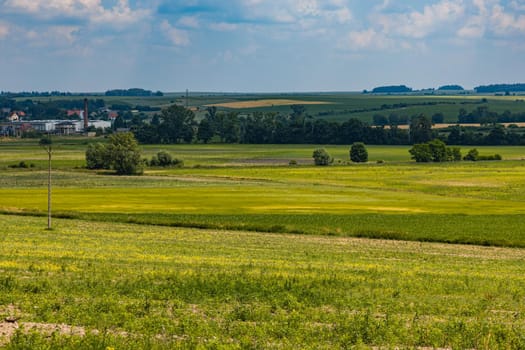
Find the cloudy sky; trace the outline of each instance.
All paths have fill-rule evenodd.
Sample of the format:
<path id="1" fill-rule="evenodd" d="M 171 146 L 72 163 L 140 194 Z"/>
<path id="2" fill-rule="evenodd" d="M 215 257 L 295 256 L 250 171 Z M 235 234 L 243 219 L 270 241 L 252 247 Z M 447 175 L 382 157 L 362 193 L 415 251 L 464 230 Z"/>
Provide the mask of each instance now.
<path id="1" fill-rule="evenodd" d="M 188 0 L 0 0 L 0 90 L 9 91 L 32 90 L 54 90 L 80 92 L 135 87 L 166 91 L 217 91 L 240 92 L 350 91 L 374 88 L 379 85 L 404 84 L 417 89 L 457 83 L 468 89 L 481 84 L 525 82 L 525 0 Z"/>

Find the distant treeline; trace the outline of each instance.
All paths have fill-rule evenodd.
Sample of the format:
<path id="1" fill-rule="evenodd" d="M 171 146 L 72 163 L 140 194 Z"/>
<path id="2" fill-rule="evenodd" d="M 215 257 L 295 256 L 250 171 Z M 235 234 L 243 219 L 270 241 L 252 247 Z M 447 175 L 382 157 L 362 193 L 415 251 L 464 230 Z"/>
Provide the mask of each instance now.
<path id="1" fill-rule="evenodd" d="M 372 91 L 372 93 L 405 93 L 412 92 L 412 88 L 410 88 L 404 85 L 399 85 L 395 86 L 385 86 L 375 87 Z"/>
<path id="2" fill-rule="evenodd" d="M 17 111 L 23 111 L 27 114 L 26 119 L 38 120 L 59 119 L 67 119 L 67 110 L 78 109 L 82 110 L 84 106 L 84 99 L 59 100 L 45 101 L 35 101 L 28 99 L 19 101 L 9 98 L 0 98 L 0 108 L 6 108 Z M 105 101 L 102 99 L 88 99 L 89 111 L 97 110 L 105 107 Z"/>
<path id="3" fill-rule="evenodd" d="M 475 87 L 474 90 L 478 93 L 487 93 L 510 92 L 525 92 L 525 84 L 521 83 L 516 83 L 518 84 L 497 84 L 482 86 Z"/>
<path id="4" fill-rule="evenodd" d="M 140 88 L 132 88 L 130 89 L 119 89 L 109 90 L 105 92 L 105 96 L 130 96 L 134 97 L 155 96 L 163 96 L 163 93 L 161 91 L 153 92 L 149 90 L 145 90 Z"/>
<path id="5" fill-rule="evenodd" d="M 200 142 L 205 143 L 212 142 L 254 144 L 350 144 L 357 142 L 380 145 L 404 145 L 422 143 L 438 138 L 450 144 L 487 145 L 525 145 L 525 135 L 521 128 L 506 128 L 500 125 L 491 125 L 481 128 L 456 126 L 446 129 L 432 129 L 432 120 L 423 115 L 410 117 L 410 130 L 402 129 L 396 126 L 384 127 L 371 126 L 355 118 L 342 122 L 329 121 L 322 119 L 315 119 L 307 115 L 303 105 L 292 106 L 292 111 L 289 115 L 257 112 L 250 115 L 240 115 L 234 112 L 227 113 L 219 112 L 214 108 L 209 108 L 204 119 L 197 123 L 193 112 L 182 107 L 175 105 L 165 110 L 150 123 L 135 118 L 129 121 L 121 120 L 119 127 L 129 127 L 141 143 L 152 144 L 163 144 Z"/>
<path id="6" fill-rule="evenodd" d="M 25 91 L 19 92 L 15 92 L 1 91 L 0 93 L 0 97 L 18 98 L 23 97 L 44 97 L 61 96 L 65 96 L 84 95 L 82 94 L 67 92 L 54 91 L 48 92 L 41 92 L 33 91 L 29 92 Z"/>
<path id="7" fill-rule="evenodd" d="M 469 113 L 464 108 L 460 109 L 458 117 L 458 123 L 465 124 L 480 124 L 503 123 L 508 123 L 525 122 L 525 112 L 512 113 L 507 110 L 500 114 L 496 112 L 492 111 L 491 112 L 487 106 L 479 106 L 474 110 Z M 524 107 L 525 109 L 525 103 L 523 103 Z"/>
<path id="8" fill-rule="evenodd" d="M 462 86 L 458 85 L 445 85 L 438 88 L 439 91 L 462 91 L 465 89 Z"/>

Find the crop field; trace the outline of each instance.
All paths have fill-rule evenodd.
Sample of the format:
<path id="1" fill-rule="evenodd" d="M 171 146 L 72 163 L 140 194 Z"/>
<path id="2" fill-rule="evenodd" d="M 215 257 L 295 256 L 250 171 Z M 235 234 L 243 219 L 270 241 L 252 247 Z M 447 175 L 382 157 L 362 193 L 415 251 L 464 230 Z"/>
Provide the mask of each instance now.
<path id="1" fill-rule="evenodd" d="M 251 94 L 226 94 L 198 93 L 190 93 L 187 100 L 184 93 L 169 93 L 161 97 L 149 97 L 89 96 L 89 98 L 103 98 L 108 106 L 115 104 L 128 105 L 132 107 L 139 105 L 165 108 L 174 103 L 185 105 L 197 110 L 196 114 L 200 118 L 204 116 L 206 108 L 212 105 L 218 106 L 220 110 L 243 113 L 262 112 L 274 112 L 286 114 L 290 113 L 290 104 L 303 104 L 306 108 L 306 112 L 314 117 L 337 121 L 345 121 L 350 118 L 356 118 L 371 123 L 374 114 L 382 114 L 386 116 L 395 113 L 401 116 L 414 116 L 422 113 L 429 117 L 437 113 L 443 113 L 446 123 L 456 123 L 460 108 L 470 112 L 481 106 L 500 114 L 507 110 L 513 113 L 523 112 L 525 108 L 525 96 L 465 95 L 376 95 L 356 93 L 315 93 Z M 70 96 L 68 97 L 53 97 L 50 99 L 80 99 L 84 96 Z M 35 97 L 34 101 L 48 101 L 50 97 Z"/>
<path id="2" fill-rule="evenodd" d="M 234 102 L 229 102 L 210 105 L 211 106 L 230 108 L 236 109 L 251 108 L 267 107 L 280 106 L 288 106 L 296 104 L 311 105 L 317 105 L 328 104 L 327 102 L 315 101 L 294 100 L 284 99 L 263 99 L 259 100 L 244 101 Z"/>
<path id="3" fill-rule="evenodd" d="M 0 232 L 0 317 L 17 321 L 0 323 L 0 343 L 8 349 L 70 349 L 273 348 L 405 348 L 518 349 L 525 347 L 525 279 L 524 250 L 516 249 L 346 238 L 190 229 L 70 220 L 55 220 L 55 230 L 46 231 L 44 218 L 1 216 Z"/>
<path id="4" fill-rule="evenodd" d="M 159 145 L 143 147 L 146 158 L 163 149 L 185 162 L 183 168 L 148 168 L 143 176 L 116 176 L 106 171 L 89 171 L 84 168 L 84 153 L 88 143 L 104 139 L 66 138 L 57 140 L 53 160 L 53 231 L 46 230 L 47 189 L 46 154 L 34 140 L 2 140 L 0 146 L 0 348 L 17 349 L 270 348 L 389 348 L 516 349 L 525 348 L 525 250 L 525 147 L 475 147 L 483 154 L 502 154 L 504 161 L 419 164 L 410 161 L 408 147 L 369 146 L 369 164 L 348 164 L 348 146 L 326 147 L 336 160 L 331 167 L 312 166 L 313 145 Z M 12 167 L 24 160 L 28 168 Z"/>

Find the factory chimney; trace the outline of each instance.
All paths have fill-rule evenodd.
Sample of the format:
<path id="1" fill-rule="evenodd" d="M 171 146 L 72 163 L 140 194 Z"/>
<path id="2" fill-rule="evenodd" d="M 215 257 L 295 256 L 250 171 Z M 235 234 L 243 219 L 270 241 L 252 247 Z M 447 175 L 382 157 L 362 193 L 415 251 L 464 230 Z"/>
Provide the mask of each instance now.
<path id="1" fill-rule="evenodd" d="M 84 131 L 88 132 L 87 131 L 88 127 L 88 100 L 86 97 L 84 100 L 84 111 L 83 115 L 84 123 Z"/>

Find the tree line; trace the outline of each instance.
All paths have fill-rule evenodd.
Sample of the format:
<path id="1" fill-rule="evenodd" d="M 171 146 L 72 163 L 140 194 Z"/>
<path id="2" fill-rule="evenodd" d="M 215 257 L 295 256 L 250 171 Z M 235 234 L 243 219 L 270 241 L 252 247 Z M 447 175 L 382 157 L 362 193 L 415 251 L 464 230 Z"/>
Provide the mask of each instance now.
<path id="1" fill-rule="evenodd" d="M 483 128 L 471 128 L 455 126 L 444 129 L 432 129 L 433 121 L 424 115 L 413 116 L 409 121 L 409 129 L 402 129 L 394 125 L 388 126 L 373 126 L 354 118 L 341 122 L 316 119 L 308 115 L 303 105 L 291 105 L 291 113 L 287 114 L 256 112 L 245 116 L 235 112 L 222 112 L 213 107 L 208 108 L 205 117 L 198 122 L 193 111 L 177 105 L 173 105 L 154 117 L 151 123 L 136 118 L 126 125 L 125 121 L 121 127 L 129 127 L 139 142 L 147 144 L 165 144 L 198 142 L 205 143 L 213 142 L 255 144 L 351 144 L 355 142 L 363 142 L 367 144 L 388 145 L 407 145 L 427 142 L 436 138 L 452 145 L 462 144 L 469 145 L 525 145 L 525 136 L 520 128 L 506 128 L 500 125 L 490 125 Z"/>

